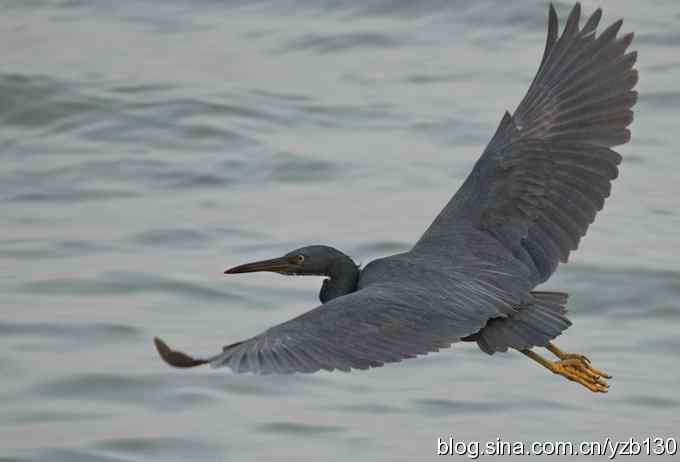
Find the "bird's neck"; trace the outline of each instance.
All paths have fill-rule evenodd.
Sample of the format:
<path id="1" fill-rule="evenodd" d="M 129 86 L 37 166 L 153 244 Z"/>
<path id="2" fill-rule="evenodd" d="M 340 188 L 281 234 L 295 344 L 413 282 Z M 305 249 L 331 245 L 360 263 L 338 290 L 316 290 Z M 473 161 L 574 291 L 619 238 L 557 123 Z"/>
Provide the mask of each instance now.
<path id="1" fill-rule="evenodd" d="M 328 270 L 327 274 L 328 278 L 324 280 L 319 296 L 322 303 L 326 303 L 334 298 L 354 292 L 356 290 L 359 277 L 359 270 L 357 265 L 348 257 L 343 255 L 344 258 L 341 258 L 332 263 Z"/>

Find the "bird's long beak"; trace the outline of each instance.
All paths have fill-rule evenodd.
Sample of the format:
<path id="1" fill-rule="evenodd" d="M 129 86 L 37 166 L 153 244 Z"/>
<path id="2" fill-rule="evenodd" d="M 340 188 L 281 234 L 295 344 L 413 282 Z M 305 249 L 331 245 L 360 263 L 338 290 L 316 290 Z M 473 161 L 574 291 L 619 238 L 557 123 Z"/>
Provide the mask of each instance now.
<path id="1" fill-rule="evenodd" d="M 273 258 L 275 259 L 264 260 L 242 265 L 229 269 L 224 272 L 226 274 L 246 273 L 253 272 L 259 272 L 263 271 L 278 272 L 284 271 L 290 267 L 290 263 L 284 258 Z"/>

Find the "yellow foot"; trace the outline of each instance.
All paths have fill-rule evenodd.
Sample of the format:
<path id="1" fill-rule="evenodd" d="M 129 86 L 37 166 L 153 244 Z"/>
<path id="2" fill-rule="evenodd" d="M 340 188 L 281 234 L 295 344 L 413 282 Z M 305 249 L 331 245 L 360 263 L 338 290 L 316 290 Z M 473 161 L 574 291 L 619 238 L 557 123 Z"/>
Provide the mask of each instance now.
<path id="1" fill-rule="evenodd" d="M 557 346 L 550 342 L 549 341 L 547 348 L 550 351 L 555 355 L 561 360 L 574 360 L 580 362 L 588 371 L 596 376 L 603 377 L 609 379 L 613 377 L 605 372 L 601 370 L 591 367 L 591 362 L 586 356 L 581 354 L 567 353 L 558 348 Z"/>
<path id="2" fill-rule="evenodd" d="M 561 354 L 557 356 L 561 359 L 573 359 L 581 361 L 590 364 L 591 362 L 589 358 L 587 356 L 580 354 L 571 353 L 567 353 L 561 352 Z"/>
<path id="3" fill-rule="evenodd" d="M 554 373 L 562 376 L 572 381 L 579 383 L 594 392 L 606 393 L 610 385 L 603 379 L 612 377 L 604 372 L 594 368 L 585 360 L 579 357 L 572 357 L 553 362 L 549 362 L 548 368 Z"/>
<path id="4" fill-rule="evenodd" d="M 582 355 L 565 353 L 555 347 L 549 349 L 559 357 L 564 358 L 557 361 L 549 361 L 533 351 L 528 350 L 522 351 L 525 355 L 542 365 L 554 373 L 562 376 L 572 381 L 579 383 L 593 392 L 607 393 L 609 386 L 604 379 L 608 379 L 612 377 L 605 372 L 592 367 L 586 357 Z"/>

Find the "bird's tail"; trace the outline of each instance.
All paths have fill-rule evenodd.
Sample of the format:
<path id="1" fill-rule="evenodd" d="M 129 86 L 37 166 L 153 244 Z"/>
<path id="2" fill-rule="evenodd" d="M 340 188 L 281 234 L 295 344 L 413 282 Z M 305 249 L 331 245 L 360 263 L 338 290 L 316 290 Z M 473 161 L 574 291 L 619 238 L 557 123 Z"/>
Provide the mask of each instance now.
<path id="1" fill-rule="evenodd" d="M 508 347 L 522 351 L 538 346 L 545 346 L 569 327 L 571 323 L 566 316 L 567 310 L 566 306 L 568 295 L 562 292 L 552 292 L 538 291 L 531 292 L 532 298 L 531 302 L 519 308 L 517 313 L 506 318 L 498 318 L 490 320 L 487 325 L 472 337 L 483 351 L 489 354 L 507 351 Z"/>

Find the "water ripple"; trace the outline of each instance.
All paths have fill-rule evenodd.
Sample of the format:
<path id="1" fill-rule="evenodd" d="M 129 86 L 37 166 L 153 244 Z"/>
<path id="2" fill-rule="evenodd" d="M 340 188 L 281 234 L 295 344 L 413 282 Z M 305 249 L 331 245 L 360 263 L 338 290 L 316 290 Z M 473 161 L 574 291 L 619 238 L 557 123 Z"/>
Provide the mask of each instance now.
<path id="1" fill-rule="evenodd" d="M 69 81 L 37 75 L 0 74 L 0 120 L 6 125 L 29 129 L 42 129 L 54 134 L 68 133 L 85 141 L 98 143 L 137 144 L 158 149 L 224 149 L 228 147 L 238 149 L 257 143 L 233 125 L 225 123 L 229 119 L 246 116 L 264 120 L 277 120 L 272 116 L 228 103 L 197 98 L 175 97 L 169 95 L 177 90 L 172 86 L 152 84 L 142 84 L 131 87 L 113 86 L 107 94 L 96 90 L 96 83 Z"/>
<path id="2" fill-rule="evenodd" d="M 130 459 L 100 454 L 92 451 L 60 448 L 43 448 L 34 452 L 37 454 L 31 460 L 34 462 L 116 462 L 130 462 Z"/>
<path id="3" fill-rule="evenodd" d="M 43 396 L 64 399 L 93 399 L 109 401 L 140 402 L 154 395 L 154 391 L 162 384 L 161 380 L 157 377 L 105 374 L 78 374 L 67 378 L 36 385 L 31 392 Z"/>
<path id="4" fill-rule="evenodd" d="M 302 120 L 307 121 L 314 126 L 364 130 L 380 128 L 394 128 L 401 121 L 407 118 L 404 115 L 397 113 L 393 104 L 379 104 L 363 105 L 341 104 L 332 105 L 315 103 L 298 105 L 298 109 L 302 116 Z"/>
<path id="5" fill-rule="evenodd" d="M 103 108 L 102 101 L 96 98 L 90 98 L 75 94 L 73 88 L 69 83 L 45 76 L 37 75 L 0 74 L 0 117 L 0 121 L 5 125 L 12 125 L 28 128 L 33 128 L 47 126 L 55 126 L 68 120 L 94 112 Z"/>
<path id="6" fill-rule="evenodd" d="M 282 51 L 310 51 L 321 54 L 344 52 L 352 50 L 379 49 L 388 49 L 400 47 L 404 44 L 404 40 L 389 34 L 384 34 L 372 32 L 353 32 L 351 33 L 321 35 L 323 34 L 309 34 L 290 40 L 280 48 L 276 50 L 276 54 Z"/>
<path id="7" fill-rule="evenodd" d="M 270 422 L 255 426 L 256 431 L 269 433 L 284 434 L 292 436 L 321 436 L 341 432 L 346 430 L 346 427 L 326 425 L 318 425 L 295 422 Z"/>
<path id="8" fill-rule="evenodd" d="M 677 47 L 680 42 L 680 34 L 675 31 L 667 31 L 665 32 L 644 32 L 637 35 L 635 39 L 636 45 L 651 45 L 663 47 Z"/>
<path id="9" fill-rule="evenodd" d="M 478 79 L 484 76 L 484 74 L 473 72 L 460 72 L 458 73 L 426 74 L 412 74 L 403 78 L 402 81 L 406 83 L 420 85 L 426 85 L 440 83 L 449 83 L 454 82 L 469 81 L 472 79 Z"/>
<path id="10" fill-rule="evenodd" d="M 154 229 L 144 231 L 133 236 L 130 240 L 133 242 L 142 246 L 181 247 L 194 247 L 204 245 L 212 240 L 212 236 L 206 232 L 191 228 L 167 228 L 163 229 Z"/>
<path id="11" fill-rule="evenodd" d="M 671 297 L 680 297 L 680 274 L 670 271 L 657 271 L 645 269 L 614 269 L 572 264 L 560 270 L 559 277 L 565 279 L 564 287 L 573 287 L 572 292 L 579 295 L 578 308 L 573 308 L 581 314 L 600 315 L 612 311 L 616 312 L 617 316 L 633 319 L 648 319 L 655 317 L 662 319 L 674 319 L 680 316 L 680 305 L 670 302 Z M 633 285 L 630 281 L 637 281 Z M 601 290 L 604 286 L 608 290 Z"/>
<path id="12" fill-rule="evenodd" d="M 116 295 L 120 296 L 138 293 L 158 292 L 163 293 L 171 293 L 193 299 L 199 299 L 213 301 L 223 301 L 227 300 L 247 302 L 245 298 L 237 294 L 185 281 L 161 277 L 154 274 L 126 272 L 111 272 L 94 279 L 78 278 L 57 278 L 31 282 L 21 285 L 21 290 L 31 293 L 53 294 L 94 295 Z"/>
<path id="13" fill-rule="evenodd" d="M 500 410 L 507 411 L 513 409 L 548 409 L 575 410 L 579 407 L 569 405 L 556 401 L 539 400 L 511 401 L 463 401 L 440 399 L 419 399 L 413 401 L 417 410 L 425 415 L 437 416 L 453 414 L 497 414 Z"/>
<path id="14" fill-rule="evenodd" d="M 625 398 L 624 402 L 637 407 L 652 408 L 667 410 L 680 407 L 680 401 L 672 399 L 657 396 L 645 395 L 633 395 Z"/>
<path id="15" fill-rule="evenodd" d="M 112 86 L 110 90 L 115 93 L 130 94 L 134 95 L 139 94 L 149 95 L 158 92 L 167 92 L 176 89 L 176 86 L 168 83 L 146 83 L 144 84 L 116 86 Z"/>
<path id="16" fill-rule="evenodd" d="M 17 194 L 8 198 L 8 202 L 29 203 L 47 203 L 64 202 L 69 203 L 95 200 L 99 201 L 104 200 L 139 198 L 142 195 L 131 191 L 115 190 L 110 190 L 99 188 L 95 189 L 79 188 L 60 187 L 57 189 L 47 191 L 23 193 Z"/>
<path id="17" fill-rule="evenodd" d="M 351 403 L 353 404 L 341 404 L 334 406 L 325 407 L 324 409 L 343 412 L 354 414 L 359 413 L 359 414 L 366 413 L 373 415 L 388 414 L 398 414 L 406 412 L 404 409 L 394 406 L 382 404 L 370 403 L 361 403 L 357 404 Z"/>
<path id="18" fill-rule="evenodd" d="M 97 420 L 110 418 L 111 414 L 99 413 L 89 413 L 73 411 L 52 411 L 47 410 L 43 411 L 27 412 L 5 414 L 4 418 L 0 421 L 0 425 L 6 426 L 17 425 L 32 425 L 46 423 L 71 422 L 80 422 L 88 420 Z"/>
<path id="19" fill-rule="evenodd" d="M 657 91 L 655 92 L 646 92 L 641 95 L 640 99 L 640 103 L 649 105 L 655 108 L 676 110 L 680 105 L 680 92 L 676 91 Z"/>
<path id="20" fill-rule="evenodd" d="M 134 327 L 128 325 L 104 323 L 88 324 L 64 324 L 40 322 L 36 323 L 19 323 L 0 321 L 0 336 L 6 337 L 15 336 L 36 336 L 41 338 L 50 337 L 73 339 L 80 341 L 86 339 L 89 341 L 95 340 L 98 342 L 115 341 L 119 341 L 136 338 L 140 336 L 140 330 Z"/>
<path id="21" fill-rule="evenodd" d="M 218 460 L 223 454 L 223 448 L 219 445 L 207 443 L 199 440 L 182 437 L 134 437 L 102 440 L 92 445 L 93 450 L 109 451 L 115 454 L 121 454 L 138 455 L 148 457 L 156 457 L 162 460 L 184 460 L 209 459 Z"/>
<path id="22" fill-rule="evenodd" d="M 49 399 L 129 403 L 140 405 L 167 412 L 212 405 L 229 395 L 241 396 L 270 397 L 301 395 L 314 396 L 314 389 L 326 390 L 330 387 L 344 389 L 327 379 L 307 376 L 271 376 L 264 379 L 259 376 L 226 374 L 217 372 L 188 375 L 173 371 L 164 374 L 146 374 L 142 375 L 101 373 L 74 374 L 68 377 L 36 384 L 24 392 L 28 395 Z"/>
<path id="23" fill-rule="evenodd" d="M 0 257 L 19 259 L 26 260 L 49 258 L 58 258 L 75 257 L 89 255 L 111 249 L 110 247 L 97 243 L 92 243 L 85 241 L 72 240 L 50 241 L 46 241 L 35 239 L 23 239 L 11 242 L 6 241 L 0 241 Z"/>
<path id="24" fill-rule="evenodd" d="M 289 153 L 283 153 L 276 156 L 273 163 L 271 163 L 266 167 L 268 171 L 268 178 L 275 181 L 296 183 L 310 181 L 326 181 L 344 175 L 350 175 L 347 166 L 336 162 L 332 162 L 305 157 Z"/>

